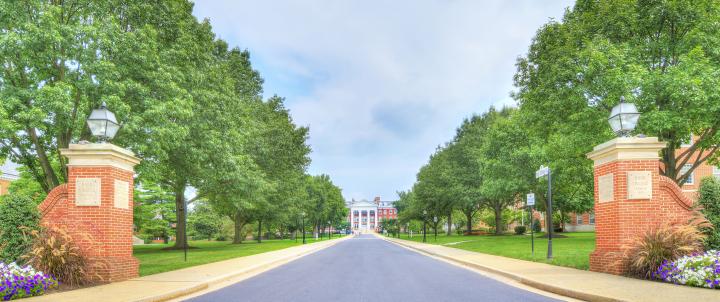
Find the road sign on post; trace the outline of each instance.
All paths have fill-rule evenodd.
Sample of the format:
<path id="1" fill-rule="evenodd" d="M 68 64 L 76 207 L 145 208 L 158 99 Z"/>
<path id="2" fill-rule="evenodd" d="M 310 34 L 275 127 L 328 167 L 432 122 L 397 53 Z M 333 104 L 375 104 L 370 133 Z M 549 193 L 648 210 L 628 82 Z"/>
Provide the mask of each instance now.
<path id="1" fill-rule="evenodd" d="M 535 197 L 534 193 L 530 193 L 528 194 L 527 195 L 527 201 L 526 205 L 529 206 L 534 206 L 535 204 Z"/>

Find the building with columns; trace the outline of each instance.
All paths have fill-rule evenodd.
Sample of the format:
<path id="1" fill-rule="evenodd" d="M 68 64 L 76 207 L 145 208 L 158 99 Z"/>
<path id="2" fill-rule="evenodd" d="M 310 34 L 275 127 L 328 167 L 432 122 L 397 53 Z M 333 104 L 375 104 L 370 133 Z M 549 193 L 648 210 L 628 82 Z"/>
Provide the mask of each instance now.
<path id="1" fill-rule="evenodd" d="M 375 197 L 372 202 L 365 200 L 356 201 L 354 200 L 347 202 L 347 206 L 350 210 L 348 216 L 348 220 L 353 231 L 379 231 L 379 222 L 383 219 L 397 219 L 397 211 L 394 207 L 394 201 L 381 201 L 380 197 Z"/>

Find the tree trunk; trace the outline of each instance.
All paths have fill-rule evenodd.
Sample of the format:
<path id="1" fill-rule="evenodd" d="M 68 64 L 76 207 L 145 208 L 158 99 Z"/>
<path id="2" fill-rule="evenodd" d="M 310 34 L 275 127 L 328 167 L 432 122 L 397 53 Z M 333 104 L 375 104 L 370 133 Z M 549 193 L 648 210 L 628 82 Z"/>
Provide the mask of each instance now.
<path id="1" fill-rule="evenodd" d="M 244 238 L 243 234 L 244 235 L 242 231 L 245 224 L 245 222 L 241 215 L 239 213 L 235 215 L 234 224 L 234 233 L 233 244 L 241 244 Z"/>
<path id="2" fill-rule="evenodd" d="M 184 194 L 186 186 L 185 180 L 181 180 L 176 183 L 174 192 L 175 196 L 176 218 L 176 239 L 175 244 L 172 248 L 180 249 L 184 248 L 188 244 L 185 240 L 186 230 L 186 226 L 185 222 L 186 218 L 185 205 L 185 198 Z"/>
<path id="3" fill-rule="evenodd" d="M 32 142 L 35 147 L 36 152 L 38 160 L 43 171 L 44 172 L 45 180 L 48 189 L 48 192 L 59 185 L 59 181 L 56 174 L 48 158 L 44 146 L 40 142 L 36 132 L 35 128 L 27 128 L 26 130 L 30 137 Z"/>
<path id="4" fill-rule="evenodd" d="M 452 233 L 452 211 L 453 210 L 449 211 L 448 216 L 447 227 L 448 227 L 447 231 L 447 235 L 450 236 Z"/>
<path id="5" fill-rule="evenodd" d="M 503 228 L 501 224 L 502 224 L 502 207 L 500 204 L 494 206 L 495 222 L 495 234 L 497 235 L 501 235 L 502 233 Z"/>
<path id="6" fill-rule="evenodd" d="M 466 226 L 468 234 L 471 234 L 472 230 L 472 216 L 473 218 L 472 212 L 466 212 L 465 215 L 467 220 L 466 224 L 467 222 Z"/>
<path id="7" fill-rule="evenodd" d="M 259 219 L 258 222 L 257 240 L 258 243 L 261 243 L 262 241 L 262 219 Z"/>

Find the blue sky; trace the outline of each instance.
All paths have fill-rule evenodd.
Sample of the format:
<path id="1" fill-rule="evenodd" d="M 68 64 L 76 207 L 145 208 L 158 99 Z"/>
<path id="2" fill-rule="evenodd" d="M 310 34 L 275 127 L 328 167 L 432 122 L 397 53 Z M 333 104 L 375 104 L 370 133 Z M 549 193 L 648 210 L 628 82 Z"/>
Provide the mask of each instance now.
<path id="1" fill-rule="evenodd" d="M 330 174 L 334 182 L 342 188 L 346 199 L 370 199 L 380 195 L 384 201 L 397 199 L 396 191 L 411 189 L 417 172 L 437 146 L 451 139 L 462 120 L 491 106 L 512 105 L 513 76 L 517 57 L 525 54 L 537 29 L 552 18 L 559 20 L 572 0 L 464 1 L 244 1 L 198 0 L 193 13 L 200 19 L 208 18 L 218 36 L 230 44 L 250 51 L 253 64 L 265 80 L 265 96 L 279 95 L 284 97 L 296 123 L 310 127 L 310 141 L 313 151 L 309 174 Z"/>

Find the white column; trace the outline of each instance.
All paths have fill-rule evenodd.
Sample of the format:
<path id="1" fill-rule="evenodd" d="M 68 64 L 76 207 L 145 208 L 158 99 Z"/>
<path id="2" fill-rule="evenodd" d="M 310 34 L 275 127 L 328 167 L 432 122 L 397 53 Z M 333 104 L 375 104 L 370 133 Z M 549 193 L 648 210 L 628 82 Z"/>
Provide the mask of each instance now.
<path id="1" fill-rule="evenodd" d="M 366 210 L 362 212 L 366 213 L 365 214 L 366 219 L 365 221 L 365 225 L 364 229 L 367 229 L 368 228 L 369 218 L 369 212 Z M 361 219 L 362 221 L 362 217 L 361 215 Z"/>
<path id="2" fill-rule="evenodd" d="M 353 214 L 354 212 L 352 208 L 351 207 L 350 213 L 351 211 L 350 220 L 351 230 L 353 230 L 354 223 Z"/>
<path id="3" fill-rule="evenodd" d="M 378 210 L 376 207 L 374 214 L 375 212 L 375 230 L 377 230 L 379 226 L 378 217 Z"/>

